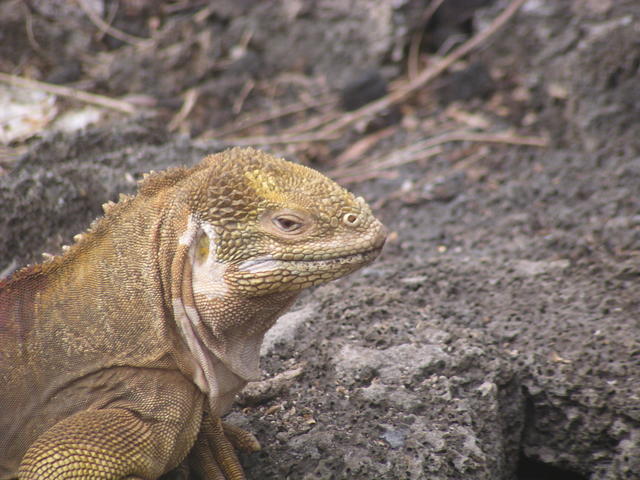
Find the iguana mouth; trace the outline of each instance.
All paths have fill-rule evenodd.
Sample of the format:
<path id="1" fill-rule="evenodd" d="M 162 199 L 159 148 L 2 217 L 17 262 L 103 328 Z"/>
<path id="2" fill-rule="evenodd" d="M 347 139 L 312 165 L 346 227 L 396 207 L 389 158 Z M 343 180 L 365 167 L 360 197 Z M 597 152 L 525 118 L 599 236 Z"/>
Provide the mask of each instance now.
<path id="1" fill-rule="evenodd" d="M 380 224 L 377 234 L 371 243 L 373 244 L 372 248 L 362 251 L 324 257 L 304 258 L 305 257 L 287 259 L 274 256 L 265 256 L 244 261 L 237 266 L 238 272 L 245 272 L 256 273 L 273 271 L 279 266 L 293 265 L 297 264 L 310 266 L 313 265 L 352 264 L 362 265 L 367 264 L 375 260 L 381 251 L 385 243 L 387 235 L 387 231 L 385 227 Z"/>
<path id="2" fill-rule="evenodd" d="M 381 246 L 373 249 L 351 254 L 321 258 L 306 258 L 286 260 L 275 257 L 264 257 L 246 261 L 238 265 L 238 272 L 256 273 L 272 271 L 282 266 L 299 264 L 308 266 L 317 265 L 355 264 L 360 265 L 369 263 L 377 257 L 381 250 Z"/>
<path id="3" fill-rule="evenodd" d="M 375 248 L 373 249 L 356 253 L 339 256 L 335 256 L 326 258 L 297 260 L 291 261 L 293 263 L 297 262 L 306 263 L 320 263 L 324 264 L 339 263 L 353 263 L 358 259 L 363 259 L 363 261 L 373 261 L 379 254 L 382 248 Z"/>

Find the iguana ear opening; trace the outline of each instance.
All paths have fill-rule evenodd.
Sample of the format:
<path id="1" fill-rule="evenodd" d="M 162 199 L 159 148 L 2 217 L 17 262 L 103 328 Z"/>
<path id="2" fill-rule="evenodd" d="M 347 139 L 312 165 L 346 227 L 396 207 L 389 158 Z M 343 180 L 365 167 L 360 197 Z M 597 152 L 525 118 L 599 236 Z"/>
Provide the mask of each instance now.
<path id="1" fill-rule="evenodd" d="M 200 234 L 197 240 L 195 255 L 195 260 L 199 263 L 205 262 L 209 255 L 210 251 L 210 243 L 209 237 L 205 234 Z"/>

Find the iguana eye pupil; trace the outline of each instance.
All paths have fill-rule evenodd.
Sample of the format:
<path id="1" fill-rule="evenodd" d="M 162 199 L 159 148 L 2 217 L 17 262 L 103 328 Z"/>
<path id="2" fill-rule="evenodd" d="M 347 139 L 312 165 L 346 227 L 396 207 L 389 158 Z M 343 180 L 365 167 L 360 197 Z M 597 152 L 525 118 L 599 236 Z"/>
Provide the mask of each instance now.
<path id="1" fill-rule="evenodd" d="M 276 217 L 273 221 L 276 226 L 282 230 L 286 232 L 292 232 L 297 230 L 303 227 L 301 223 L 291 218 L 285 217 Z"/>

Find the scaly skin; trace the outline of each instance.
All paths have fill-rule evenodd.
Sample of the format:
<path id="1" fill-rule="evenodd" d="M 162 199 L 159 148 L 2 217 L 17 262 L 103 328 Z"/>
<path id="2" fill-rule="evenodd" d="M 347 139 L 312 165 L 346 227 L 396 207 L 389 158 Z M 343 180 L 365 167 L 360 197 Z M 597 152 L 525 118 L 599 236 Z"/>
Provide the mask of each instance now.
<path id="1" fill-rule="evenodd" d="M 232 446 L 253 450 L 260 447 L 251 435 L 219 421 L 242 387 L 259 376 L 259 351 L 263 335 L 303 289 L 341 277 L 374 260 L 385 241 L 385 230 L 366 204 L 319 173 L 251 149 L 234 149 L 208 157 L 191 169 L 180 168 L 152 174 L 141 182 L 138 195 L 105 205 L 105 214 L 61 256 L 22 270 L 0 284 L 0 479 L 155 479 L 187 458 L 192 468 L 214 479 L 244 479 Z"/>

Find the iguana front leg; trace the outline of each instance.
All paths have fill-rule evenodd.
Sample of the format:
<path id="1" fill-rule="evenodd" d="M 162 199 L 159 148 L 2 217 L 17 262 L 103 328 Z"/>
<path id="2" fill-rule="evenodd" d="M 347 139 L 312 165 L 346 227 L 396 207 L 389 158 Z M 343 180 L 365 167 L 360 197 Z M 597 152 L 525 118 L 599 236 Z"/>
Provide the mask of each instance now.
<path id="1" fill-rule="evenodd" d="M 108 478 L 117 479 L 133 476 L 152 478 L 159 476 L 157 460 L 154 456 L 153 434 L 152 428 L 131 411 L 119 409 L 84 411 L 67 418 L 58 423 L 41 435 L 25 454 L 19 469 L 19 478 L 23 480 L 77 478 L 81 476 L 88 479 Z"/>
<path id="2" fill-rule="evenodd" d="M 190 400 L 179 394 L 171 398 L 164 398 L 156 403 L 148 402 L 137 408 L 119 405 L 101 409 L 81 411 L 62 420 L 41 434 L 25 453 L 19 468 L 18 475 L 20 480 L 57 480 L 82 478 L 88 480 L 155 479 L 175 466 L 185 457 L 195 441 L 201 421 L 202 403 Z"/>
<path id="3" fill-rule="evenodd" d="M 258 451 L 261 447 L 258 441 L 251 433 L 230 424 L 223 422 L 218 418 L 213 418 L 205 412 L 200 432 L 189 457 L 190 466 L 200 477 L 210 480 L 246 480 L 243 471 L 234 449 L 250 452 Z"/>

